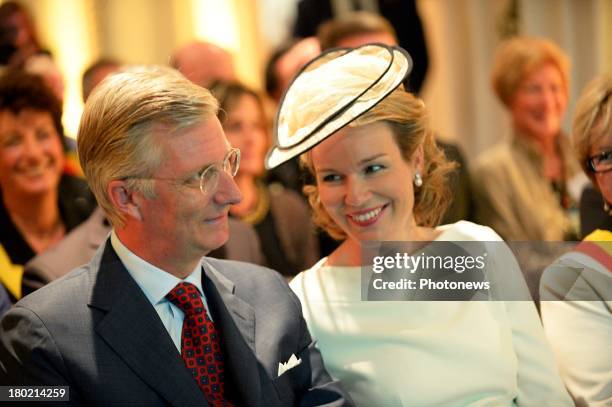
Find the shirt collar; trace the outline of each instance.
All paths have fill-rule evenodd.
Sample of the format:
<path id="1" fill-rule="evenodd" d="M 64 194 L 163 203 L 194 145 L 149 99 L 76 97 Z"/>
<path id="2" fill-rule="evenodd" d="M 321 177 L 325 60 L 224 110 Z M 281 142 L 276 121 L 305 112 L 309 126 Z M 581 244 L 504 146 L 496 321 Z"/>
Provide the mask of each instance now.
<path id="1" fill-rule="evenodd" d="M 202 286 L 202 265 L 200 261 L 194 269 L 186 278 L 182 280 L 171 274 L 151 264 L 139 257 L 126 247 L 120 240 L 113 229 L 111 233 L 111 244 L 117 255 L 129 273 L 139 286 L 153 306 L 165 300 L 165 296 L 180 282 L 187 282 L 196 286 L 201 296 L 205 297 Z"/>

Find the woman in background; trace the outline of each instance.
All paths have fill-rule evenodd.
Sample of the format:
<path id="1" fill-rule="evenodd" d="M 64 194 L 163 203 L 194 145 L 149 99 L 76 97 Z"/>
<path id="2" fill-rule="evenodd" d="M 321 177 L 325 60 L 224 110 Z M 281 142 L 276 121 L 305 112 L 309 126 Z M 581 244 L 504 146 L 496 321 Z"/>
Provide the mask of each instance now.
<path id="1" fill-rule="evenodd" d="M 41 46 L 37 36 L 34 22 L 30 14 L 20 3 L 13 1 L 5 1 L 0 6 L 0 65 L 7 65 L 13 67 L 23 67 L 26 61 L 34 55 L 47 53 Z"/>
<path id="2" fill-rule="evenodd" d="M 268 186 L 262 181 L 265 174 L 264 157 L 269 144 L 268 125 L 262 100 L 258 94 L 240 83 L 220 81 L 212 85 L 211 90 L 220 103 L 220 118 L 226 135 L 231 144 L 241 150 L 241 165 L 235 179 L 243 195 L 242 202 L 231 207 L 230 214 L 252 225 L 257 232 L 267 266 L 278 271 L 287 276 L 292 276 L 314 264 L 318 258 L 318 252 L 316 238 L 310 219 L 310 212 L 304 200 L 294 192 L 277 185 Z"/>
<path id="3" fill-rule="evenodd" d="M 7 289 L 13 302 L 21 297 L 21 282 L 24 264 L 36 254 L 41 253 L 61 240 L 67 232 L 89 217 L 95 206 L 95 201 L 84 181 L 64 174 L 65 148 L 61 118 L 62 112 L 60 103 L 40 77 L 17 70 L 8 69 L 0 74 L 0 281 Z"/>
<path id="4" fill-rule="evenodd" d="M 463 241 L 497 241 L 497 250 L 489 252 L 490 273 L 502 274 L 524 294 L 526 289 L 516 263 L 498 235 L 489 228 L 464 221 L 449 225 L 437 226 L 449 202 L 447 176 L 453 167 L 435 145 L 423 102 L 399 86 L 410 69 L 410 60 L 403 50 L 379 45 L 367 45 L 351 50 L 330 50 L 311 62 L 294 81 L 285 95 L 278 114 L 276 128 L 277 143 L 267 156 L 267 167 L 273 167 L 300 154 L 316 181 L 306 189 L 316 224 L 341 241 L 339 248 L 311 268 L 299 274 L 290 284 L 300 299 L 309 329 L 323 355 L 330 374 L 341 381 L 357 405 L 369 406 L 498 405 L 571 405 L 546 344 L 536 310 L 531 301 L 362 301 L 362 273 L 371 266 L 364 257 L 363 247 L 383 241 L 416 242 L 425 250 L 434 242 Z M 492 243 L 477 243 L 491 249 Z"/>
<path id="5" fill-rule="evenodd" d="M 599 229 L 591 233 L 572 251 L 564 255 L 546 270 L 542 278 L 541 293 L 541 310 L 545 331 L 555 354 L 567 387 L 579 406 L 612 406 L 612 353 L 610 345 L 612 338 L 612 231 Z M 595 79 L 587 85 L 576 106 L 572 135 L 574 150 L 583 170 L 603 196 L 602 206 L 611 217 L 612 195 L 612 74 L 608 73 Z"/>
<path id="6" fill-rule="evenodd" d="M 544 39 L 524 37 L 517 37 L 502 43 L 496 54 L 492 75 L 492 82 L 495 93 L 511 114 L 513 134 L 509 140 L 502 142 L 480 155 L 474 166 L 476 217 L 478 222 L 491 227 L 506 240 L 534 240 L 555 241 L 571 239 L 577 237 L 577 229 L 570 219 L 568 210 L 575 204 L 568 191 L 568 182 L 580 171 L 571 152 L 568 140 L 562 133 L 561 124 L 567 106 L 569 83 L 569 65 L 567 56 L 553 43 Z"/>

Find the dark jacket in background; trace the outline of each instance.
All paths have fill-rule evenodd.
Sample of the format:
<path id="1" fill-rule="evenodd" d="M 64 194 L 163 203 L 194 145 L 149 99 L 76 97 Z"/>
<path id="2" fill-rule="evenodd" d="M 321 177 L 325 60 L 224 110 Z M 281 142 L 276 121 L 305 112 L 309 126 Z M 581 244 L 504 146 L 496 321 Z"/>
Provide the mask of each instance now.
<path id="1" fill-rule="evenodd" d="M 579 205 L 580 219 L 580 235 L 582 239 L 597 229 L 606 230 L 612 230 L 612 216 L 609 215 L 604 211 L 603 206 L 604 201 L 601 193 L 590 184 L 583 191 L 581 196 Z"/>
<path id="2" fill-rule="evenodd" d="M 422 23 L 414 0 L 378 0 L 378 6 L 380 14 L 389 21 L 396 31 L 399 45 L 408 51 L 413 60 L 414 66 L 408 79 L 408 89 L 415 94 L 419 93 L 424 82 L 429 64 L 427 47 Z M 324 22 L 333 18 L 332 8 L 329 0 L 301 0 L 298 4 L 297 18 L 294 26 L 293 35 L 299 38 L 315 36 L 319 25 Z"/>

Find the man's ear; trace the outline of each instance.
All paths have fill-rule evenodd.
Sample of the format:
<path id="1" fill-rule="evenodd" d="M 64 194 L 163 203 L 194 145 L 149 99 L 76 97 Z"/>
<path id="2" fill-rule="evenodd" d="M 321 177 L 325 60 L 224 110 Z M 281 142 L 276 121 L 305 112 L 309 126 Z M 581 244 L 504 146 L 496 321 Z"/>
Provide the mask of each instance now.
<path id="1" fill-rule="evenodd" d="M 423 174 L 424 166 L 424 148 L 422 143 L 421 145 L 419 145 L 415 151 L 412 156 L 412 162 L 416 171 L 418 171 L 421 175 Z"/>
<path id="2" fill-rule="evenodd" d="M 142 221 L 143 219 L 140 207 L 141 197 L 140 193 L 130 190 L 124 180 L 112 180 L 107 187 L 107 193 L 114 207 L 125 217 L 130 217 Z"/>

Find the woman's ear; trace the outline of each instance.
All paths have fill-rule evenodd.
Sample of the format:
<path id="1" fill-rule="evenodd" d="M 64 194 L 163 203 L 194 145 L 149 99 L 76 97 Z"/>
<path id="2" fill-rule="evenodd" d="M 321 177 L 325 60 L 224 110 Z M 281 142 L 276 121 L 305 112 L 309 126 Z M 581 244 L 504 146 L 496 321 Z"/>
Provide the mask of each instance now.
<path id="1" fill-rule="evenodd" d="M 411 161 L 414 166 L 415 170 L 419 172 L 422 176 L 424 169 L 424 149 L 423 144 L 420 144 L 415 151 L 412 156 L 412 157 Z"/>
<path id="2" fill-rule="evenodd" d="M 127 185 L 126 181 L 122 180 L 112 180 L 107 187 L 107 193 L 112 204 L 125 218 L 133 218 L 142 221 L 143 219 L 140 208 L 141 198 L 140 194 L 131 190 Z"/>

